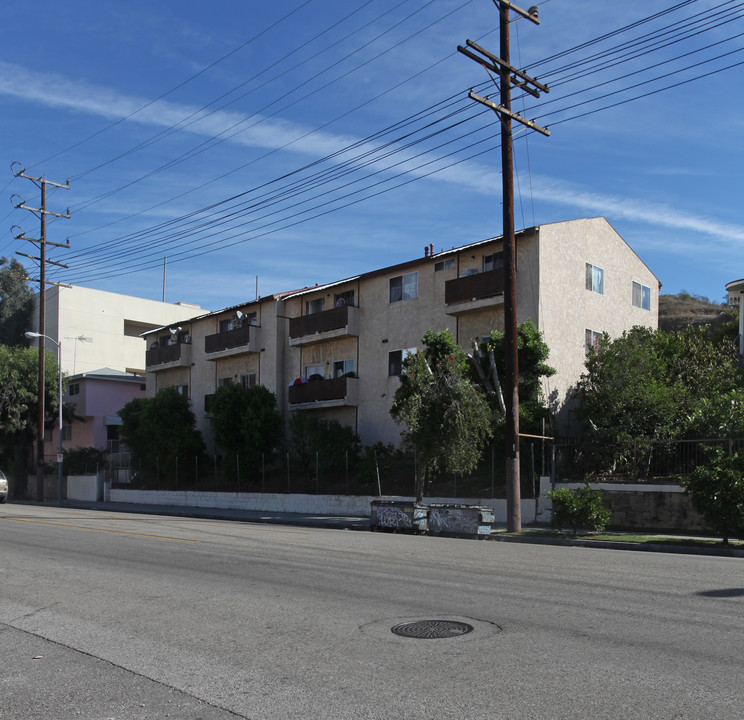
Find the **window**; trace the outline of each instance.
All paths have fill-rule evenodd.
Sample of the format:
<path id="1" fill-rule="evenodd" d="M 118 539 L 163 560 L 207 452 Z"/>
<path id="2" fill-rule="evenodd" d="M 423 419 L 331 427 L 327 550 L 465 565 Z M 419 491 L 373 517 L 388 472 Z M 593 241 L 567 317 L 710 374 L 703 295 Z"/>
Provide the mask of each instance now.
<path id="1" fill-rule="evenodd" d="M 483 265 L 483 272 L 486 272 L 504 268 L 503 252 L 498 252 L 484 256 L 482 261 Z"/>
<path id="2" fill-rule="evenodd" d="M 413 272 L 407 274 L 390 278 L 389 284 L 390 290 L 390 302 L 412 299 L 417 297 L 417 272 Z"/>
<path id="3" fill-rule="evenodd" d="M 175 386 L 178 393 L 183 396 L 188 397 L 189 393 L 189 388 L 187 384 L 183 384 L 185 385 L 181 385 Z"/>
<path id="4" fill-rule="evenodd" d="M 632 305 L 647 311 L 650 311 L 650 287 L 641 284 L 637 282 L 633 281 L 632 286 Z"/>
<path id="5" fill-rule="evenodd" d="M 222 378 L 218 378 L 218 387 L 221 387 L 231 385 L 233 381 L 233 377 L 226 377 Z"/>
<path id="6" fill-rule="evenodd" d="M 337 361 L 333 363 L 333 377 L 335 378 L 340 377 L 348 373 L 352 373 L 354 369 L 354 364 L 352 358 L 347 360 Z"/>
<path id="7" fill-rule="evenodd" d="M 595 292 L 599 294 L 603 294 L 603 269 L 586 262 L 586 289 Z"/>
<path id="8" fill-rule="evenodd" d="M 435 262 L 434 267 L 434 272 L 439 272 L 441 271 L 455 268 L 455 262 L 454 258 L 444 260 Z"/>
<path id="9" fill-rule="evenodd" d="M 592 350 L 596 349 L 600 340 L 603 336 L 603 333 L 589 329 L 585 329 L 585 355 L 589 355 L 592 351 Z"/>
<path id="10" fill-rule="evenodd" d="M 408 355 L 416 353 L 416 348 L 414 347 L 389 352 L 388 357 L 388 376 L 401 376 L 403 369 L 403 361 Z"/>
<path id="11" fill-rule="evenodd" d="M 71 439 L 71 435 L 72 435 L 71 431 L 72 429 L 69 423 L 67 425 L 63 424 L 61 435 L 61 438 L 63 442 L 67 441 L 68 443 Z"/>
<path id="12" fill-rule="evenodd" d="M 227 318 L 229 319 L 224 319 L 219 321 L 219 333 L 223 333 L 231 331 L 233 328 L 233 322 L 232 318 Z"/>
<path id="13" fill-rule="evenodd" d="M 324 309 L 324 303 L 325 299 L 321 297 L 311 300 L 306 301 L 306 314 L 312 314 L 322 312 Z"/>
<path id="14" fill-rule="evenodd" d="M 68 396 L 74 396 L 79 394 L 80 392 L 80 384 L 78 383 L 70 383 L 67 392 Z"/>
<path id="15" fill-rule="evenodd" d="M 334 299 L 334 307 L 340 307 L 345 305 L 354 306 L 354 289 L 335 294 Z"/>
<path id="16" fill-rule="evenodd" d="M 257 312 L 248 312 L 250 313 L 245 313 L 242 320 L 242 324 L 245 325 L 258 326 Z"/>
<path id="17" fill-rule="evenodd" d="M 319 376 L 321 380 L 324 376 L 324 366 L 321 362 L 320 364 L 313 364 L 305 366 L 305 377 L 309 379 L 314 376 Z"/>
<path id="18" fill-rule="evenodd" d="M 242 386 L 246 388 L 250 388 L 256 385 L 256 373 L 247 373 L 249 374 L 244 374 L 240 376 L 240 381 Z"/>

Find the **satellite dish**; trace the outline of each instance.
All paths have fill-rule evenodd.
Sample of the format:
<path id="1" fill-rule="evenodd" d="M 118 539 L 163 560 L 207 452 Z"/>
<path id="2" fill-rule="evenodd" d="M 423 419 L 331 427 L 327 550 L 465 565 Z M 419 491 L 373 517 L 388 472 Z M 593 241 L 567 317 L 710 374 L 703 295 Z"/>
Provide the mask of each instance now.
<path id="1" fill-rule="evenodd" d="M 235 319 L 238 324 L 242 325 L 242 323 L 245 317 L 244 313 L 238 310 L 235 314 Z"/>
<path id="2" fill-rule="evenodd" d="M 178 326 L 174 328 L 173 327 L 169 328 L 169 330 L 170 334 L 174 337 L 176 337 L 178 333 L 181 329 L 181 326 Z"/>

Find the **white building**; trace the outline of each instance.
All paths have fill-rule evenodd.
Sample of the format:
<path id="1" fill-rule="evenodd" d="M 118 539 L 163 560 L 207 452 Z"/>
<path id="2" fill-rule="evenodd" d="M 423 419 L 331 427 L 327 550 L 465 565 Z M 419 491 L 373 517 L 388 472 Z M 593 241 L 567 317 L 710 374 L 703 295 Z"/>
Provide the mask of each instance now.
<path id="1" fill-rule="evenodd" d="M 77 375 L 105 368 L 144 375 L 146 343 L 141 334 L 151 329 L 178 322 L 193 316 L 200 309 L 198 305 L 180 303 L 172 304 L 76 286 L 68 287 L 52 286 L 45 291 L 45 335 L 62 344 L 61 367 L 66 375 Z M 38 333 L 39 311 L 39 294 L 35 298 L 30 330 Z M 56 346 L 45 344 L 52 353 L 56 353 Z"/>

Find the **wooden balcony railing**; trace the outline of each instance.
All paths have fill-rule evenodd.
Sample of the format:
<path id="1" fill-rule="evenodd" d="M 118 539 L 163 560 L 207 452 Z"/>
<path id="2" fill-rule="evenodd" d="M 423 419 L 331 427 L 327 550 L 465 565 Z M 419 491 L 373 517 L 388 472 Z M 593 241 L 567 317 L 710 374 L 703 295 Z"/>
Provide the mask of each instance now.
<path id="1" fill-rule="evenodd" d="M 246 325 L 231 330 L 211 335 L 205 337 L 205 353 L 212 353 L 234 348 L 246 346 L 250 343 L 251 334 L 259 330 L 257 326 Z"/>
<path id="2" fill-rule="evenodd" d="M 356 378 L 344 377 L 329 379 L 308 382 L 304 384 L 289 386 L 288 399 L 289 404 L 296 404 L 346 399 L 349 383 L 354 382 Z"/>
<path id="3" fill-rule="evenodd" d="M 146 350 L 146 366 L 151 367 L 173 362 L 180 361 L 184 352 L 190 351 L 190 345 L 183 343 L 174 343 L 167 345 L 160 346 Z"/>
<path id="4" fill-rule="evenodd" d="M 491 297 L 504 292 L 504 286 L 503 269 L 496 270 L 479 273 L 450 280 L 445 282 L 445 303 L 448 304 L 460 302 L 464 302 Z"/>
<path id="5" fill-rule="evenodd" d="M 309 335 L 326 332 L 346 327 L 349 323 L 350 312 L 355 310 L 353 306 L 345 305 L 340 307 L 336 307 L 328 310 L 289 319 L 289 334 L 290 338 L 298 338 Z"/>

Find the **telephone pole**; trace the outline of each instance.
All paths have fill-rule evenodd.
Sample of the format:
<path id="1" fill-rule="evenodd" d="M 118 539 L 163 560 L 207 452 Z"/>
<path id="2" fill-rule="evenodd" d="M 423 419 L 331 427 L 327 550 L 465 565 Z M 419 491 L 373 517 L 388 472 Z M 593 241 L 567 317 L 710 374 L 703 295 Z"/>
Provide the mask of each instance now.
<path id="1" fill-rule="evenodd" d="M 46 265 L 51 264 L 64 268 L 68 266 L 45 258 L 47 245 L 69 249 L 69 237 L 64 245 L 46 240 L 46 215 L 68 219 L 70 218 L 69 207 L 64 215 L 46 209 L 46 185 L 69 190 L 69 180 L 62 184 L 47 180 L 43 177 L 30 176 L 20 164 L 15 162 L 10 165 L 14 176 L 30 180 L 40 188 L 40 208 L 35 208 L 28 205 L 24 199 L 19 196 L 20 202 L 12 202 L 16 208 L 30 211 L 40 217 L 40 239 L 28 238 L 21 228 L 19 233 L 14 233 L 14 238 L 29 241 L 39 248 L 39 257 L 18 252 L 17 254 L 39 262 L 39 279 L 27 277 L 26 281 L 39 282 L 39 321 L 38 340 L 39 354 L 38 393 L 37 462 L 37 477 L 36 500 L 41 502 L 44 498 L 44 435 L 45 413 L 45 296 L 46 285 L 62 285 L 58 283 L 46 281 Z M 59 402 L 61 407 L 62 399 L 60 390 Z M 61 464 L 61 457 L 57 460 Z M 14 167 L 19 166 L 19 171 Z"/>
<path id="2" fill-rule="evenodd" d="M 504 286 L 504 330 L 506 351 L 505 366 L 505 436 L 507 511 L 507 530 L 514 532 L 521 531 L 521 507 L 519 429 L 517 307 L 516 268 L 516 248 L 514 224 L 514 200 L 512 134 L 512 119 L 547 136 L 549 131 L 511 111 L 511 85 L 538 98 L 540 92 L 549 92 L 547 87 L 510 65 L 509 10 L 538 25 L 538 8 L 534 6 L 525 11 L 507 0 L 492 0 L 499 9 L 500 19 L 500 53 L 497 57 L 470 40 L 465 41 L 469 48 L 458 46 L 457 50 L 499 77 L 499 104 L 478 95 L 471 89 L 468 97 L 496 111 L 501 123 L 502 197 L 503 222 Z"/>

